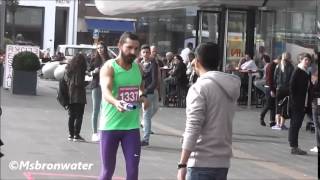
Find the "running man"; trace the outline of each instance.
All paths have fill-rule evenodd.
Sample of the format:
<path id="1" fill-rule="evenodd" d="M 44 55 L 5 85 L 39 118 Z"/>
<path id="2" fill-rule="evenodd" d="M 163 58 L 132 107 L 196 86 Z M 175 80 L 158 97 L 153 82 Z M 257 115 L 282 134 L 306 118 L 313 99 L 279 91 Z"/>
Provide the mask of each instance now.
<path id="1" fill-rule="evenodd" d="M 127 180 L 138 180 L 138 170 L 141 148 L 139 126 L 140 128 L 139 113 L 139 108 L 129 111 L 127 111 L 124 105 L 126 103 L 130 103 L 135 104 L 144 103 L 144 108 L 148 108 L 148 102 L 144 93 L 143 95 L 142 71 L 139 65 L 134 62 L 140 46 L 138 36 L 128 32 L 124 32 L 120 38 L 118 45 L 120 52 L 117 58 L 109 60 L 105 63 L 100 71 L 100 80 L 102 92 L 102 99 L 101 110 L 102 114 L 99 128 L 101 132 L 100 148 L 101 154 L 102 167 L 100 176 L 100 180 L 111 180 L 115 169 L 117 150 L 120 142 L 125 157 L 127 174 Z"/>

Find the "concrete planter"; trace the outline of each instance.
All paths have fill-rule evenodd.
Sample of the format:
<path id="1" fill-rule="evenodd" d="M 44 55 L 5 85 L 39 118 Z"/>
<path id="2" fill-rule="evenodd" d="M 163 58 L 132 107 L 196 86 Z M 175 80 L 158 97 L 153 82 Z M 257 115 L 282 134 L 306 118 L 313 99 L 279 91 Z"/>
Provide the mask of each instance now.
<path id="1" fill-rule="evenodd" d="M 13 70 L 13 74 L 11 90 L 12 94 L 19 94 L 32 95 L 36 95 L 37 81 L 37 72 L 29 72 L 25 71 Z"/>

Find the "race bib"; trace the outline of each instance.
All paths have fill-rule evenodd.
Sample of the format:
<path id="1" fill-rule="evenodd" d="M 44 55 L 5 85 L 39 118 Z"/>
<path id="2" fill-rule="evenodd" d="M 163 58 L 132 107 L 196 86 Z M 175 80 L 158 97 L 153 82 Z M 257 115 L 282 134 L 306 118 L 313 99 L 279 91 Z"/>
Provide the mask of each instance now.
<path id="1" fill-rule="evenodd" d="M 118 94 L 119 94 L 118 99 L 121 100 L 122 100 L 129 103 L 134 103 L 138 101 L 139 97 L 139 88 L 137 87 L 132 87 L 128 86 L 130 87 L 119 87 Z"/>

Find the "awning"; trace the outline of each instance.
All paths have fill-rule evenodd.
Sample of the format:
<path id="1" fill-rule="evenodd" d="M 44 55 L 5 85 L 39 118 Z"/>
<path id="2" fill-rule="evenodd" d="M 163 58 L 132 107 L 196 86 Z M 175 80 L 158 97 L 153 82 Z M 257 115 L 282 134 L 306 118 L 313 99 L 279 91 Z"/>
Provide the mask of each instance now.
<path id="1" fill-rule="evenodd" d="M 97 19 L 85 19 L 87 26 L 88 30 L 91 30 L 98 29 L 102 31 L 118 31 L 123 32 L 127 31 L 130 32 L 134 32 L 135 30 L 135 28 L 134 21 L 129 21 L 115 20 Z"/>
<path id="2" fill-rule="evenodd" d="M 316 5 L 315 0 L 262 0 L 148 0 L 150 1 L 142 0 L 123 0 L 119 1 L 101 0 L 95 0 L 95 4 L 97 9 L 103 14 L 108 15 L 115 15 L 133 13 L 149 12 L 156 11 L 174 9 L 192 7 L 214 7 L 218 6 L 235 7 L 260 7 L 264 6 L 274 8 L 279 8 L 302 7 L 305 9 L 309 9 L 313 10 Z"/>

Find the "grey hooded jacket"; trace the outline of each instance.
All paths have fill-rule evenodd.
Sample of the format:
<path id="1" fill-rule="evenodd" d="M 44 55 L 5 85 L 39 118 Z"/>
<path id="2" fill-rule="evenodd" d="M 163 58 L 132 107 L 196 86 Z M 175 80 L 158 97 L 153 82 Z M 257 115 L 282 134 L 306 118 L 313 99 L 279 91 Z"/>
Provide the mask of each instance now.
<path id="1" fill-rule="evenodd" d="M 198 167 L 221 168 L 225 168 L 230 166 L 230 159 L 232 156 L 232 122 L 235 114 L 236 102 L 240 93 L 240 80 L 238 76 L 216 71 L 210 71 L 200 76 L 194 85 L 191 86 L 188 92 L 187 98 L 186 117 L 186 127 L 185 129 L 182 148 L 186 150 L 192 151 L 192 152 L 188 161 L 188 167 Z"/>

